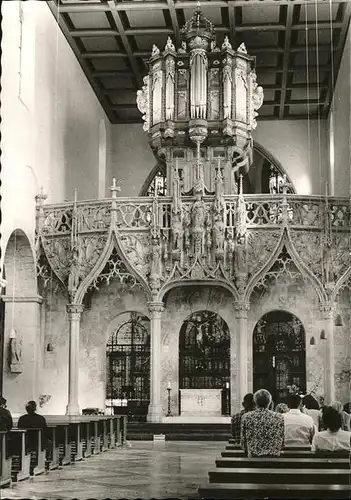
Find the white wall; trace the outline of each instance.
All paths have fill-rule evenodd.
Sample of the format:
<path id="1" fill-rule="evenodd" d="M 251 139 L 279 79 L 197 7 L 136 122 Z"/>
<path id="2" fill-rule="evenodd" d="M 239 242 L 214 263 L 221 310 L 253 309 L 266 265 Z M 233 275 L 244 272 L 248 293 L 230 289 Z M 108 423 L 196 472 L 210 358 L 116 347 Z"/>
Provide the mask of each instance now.
<path id="1" fill-rule="evenodd" d="M 53 16 L 45 2 L 23 2 L 22 45 L 22 63 L 20 68 L 20 38 L 19 1 L 2 2 L 2 90 L 1 94 L 2 106 L 1 142 L 2 154 L 2 257 L 9 236 L 16 227 L 22 228 L 33 242 L 35 226 L 35 196 L 42 185 L 48 196 L 47 202 L 60 202 L 66 199 L 72 199 L 74 188 L 78 188 L 78 200 L 98 197 L 99 159 L 99 120 L 105 120 L 108 139 L 110 125 L 75 56 L 57 25 Z M 21 71 L 21 93 L 19 97 L 19 71 Z"/>
<path id="2" fill-rule="evenodd" d="M 334 92 L 334 96 L 331 108 L 329 119 L 330 134 L 329 139 L 329 146 L 333 145 L 330 155 L 330 169 L 331 191 L 336 196 L 349 196 L 351 180 L 351 28 L 349 28 L 348 36 L 345 46 Z"/>

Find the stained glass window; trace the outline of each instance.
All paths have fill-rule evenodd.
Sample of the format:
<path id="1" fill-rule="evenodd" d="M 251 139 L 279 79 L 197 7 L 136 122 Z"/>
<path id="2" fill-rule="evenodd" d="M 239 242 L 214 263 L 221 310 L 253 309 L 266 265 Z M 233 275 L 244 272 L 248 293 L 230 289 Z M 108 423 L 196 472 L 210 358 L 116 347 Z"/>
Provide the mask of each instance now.
<path id="1" fill-rule="evenodd" d="M 160 168 L 157 172 L 155 176 L 153 178 L 146 192 L 147 196 L 151 196 L 151 197 L 155 196 L 155 194 L 158 196 L 167 196 L 167 178 L 165 170 L 166 169 Z"/>

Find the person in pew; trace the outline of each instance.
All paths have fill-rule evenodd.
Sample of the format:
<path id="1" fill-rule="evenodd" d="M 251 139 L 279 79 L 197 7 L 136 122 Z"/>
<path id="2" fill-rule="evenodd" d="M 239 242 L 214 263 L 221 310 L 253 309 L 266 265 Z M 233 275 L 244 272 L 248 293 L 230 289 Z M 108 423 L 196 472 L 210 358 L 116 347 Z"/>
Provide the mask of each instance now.
<path id="1" fill-rule="evenodd" d="M 329 452 L 345 450 L 349 452 L 350 448 L 351 432 L 347 431 L 341 429 L 342 423 L 342 418 L 339 412 L 332 407 L 328 406 L 323 408 L 322 417 L 324 426 L 326 430 L 316 433 L 313 439 L 311 450 L 313 452 Z"/>
<path id="2" fill-rule="evenodd" d="M 321 429 L 322 418 L 321 414 L 321 410 L 318 402 L 314 397 L 312 394 L 308 394 L 304 396 L 303 395 L 302 403 L 303 409 L 302 407 L 302 412 L 312 417 L 315 426 L 317 431 Z"/>
<path id="3" fill-rule="evenodd" d="M 350 425 L 350 415 L 346 412 L 344 411 L 342 403 L 338 401 L 334 401 L 329 405 L 333 408 L 341 415 L 342 423 L 342 427 L 341 425 L 342 430 L 349 431 L 351 430 Z"/>
<path id="4" fill-rule="evenodd" d="M 288 397 L 288 403 L 289 411 L 283 415 L 284 421 L 284 442 L 285 446 L 310 446 L 314 435 L 316 431 L 315 425 L 312 417 L 306 414 L 301 412 L 301 397 L 296 394 L 290 394 Z"/>
<path id="5" fill-rule="evenodd" d="M 7 408 L 7 400 L 3 397 L 1 395 L 0 400 L 0 431 L 5 431 L 7 432 L 11 430 L 13 426 L 13 422 L 11 413 L 10 412 Z"/>
<path id="6" fill-rule="evenodd" d="M 243 408 L 241 411 L 233 415 L 231 420 L 232 436 L 235 441 L 234 445 L 235 444 L 240 444 L 240 438 L 241 424 L 242 416 L 246 413 L 250 411 L 254 410 L 254 401 L 252 393 L 249 393 L 244 396 L 242 404 Z"/>
<path id="7" fill-rule="evenodd" d="M 18 424 L 18 428 L 25 429 L 37 428 L 44 429 L 46 432 L 47 426 L 45 417 L 36 413 L 37 406 L 35 401 L 29 401 L 25 407 L 27 413 L 19 417 Z"/>
<path id="8" fill-rule="evenodd" d="M 247 455 L 251 457 L 279 456 L 284 443 L 284 416 L 268 409 L 273 399 L 271 395 L 266 389 L 260 389 L 254 393 L 254 403 L 257 408 L 252 411 L 248 412 L 242 416 L 241 431 L 241 446 Z"/>
<path id="9" fill-rule="evenodd" d="M 289 408 L 287 404 L 285 403 L 278 403 L 275 408 L 275 412 L 277 413 L 284 414 L 288 412 L 289 410 Z"/>

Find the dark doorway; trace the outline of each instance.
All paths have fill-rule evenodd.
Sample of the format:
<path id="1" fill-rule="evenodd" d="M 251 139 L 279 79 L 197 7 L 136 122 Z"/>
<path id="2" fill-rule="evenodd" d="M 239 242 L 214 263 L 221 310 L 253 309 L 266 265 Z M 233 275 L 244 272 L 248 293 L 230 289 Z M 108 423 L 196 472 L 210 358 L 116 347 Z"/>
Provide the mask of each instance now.
<path id="1" fill-rule="evenodd" d="M 142 421 L 146 420 L 147 411 L 150 399 L 150 337 L 149 328 L 150 322 L 148 318 L 135 312 L 130 312 L 126 321 L 113 333 L 108 342 L 107 347 L 107 380 L 106 395 L 107 405 L 111 406 L 115 412 L 121 412 L 128 413 L 129 419 Z"/>
<path id="2" fill-rule="evenodd" d="M 203 310 L 191 314 L 184 322 L 180 330 L 179 351 L 179 389 L 222 389 L 222 413 L 227 415 L 230 411 L 230 396 L 229 392 L 230 374 L 230 336 L 229 329 L 226 323 L 220 316 L 213 312 Z"/>
<path id="3" fill-rule="evenodd" d="M 270 391 L 275 403 L 284 401 L 289 394 L 289 386 L 295 386 L 295 388 L 290 388 L 290 390 L 295 390 L 302 393 L 306 392 L 306 363 L 305 340 L 305 332 L 302 324 L 296 316 L 284 311 L 273 311 L 264 315 L 258 322 L 255 327 L 253 335 L 253 387 L 254 391 L 264 388 Z"/>

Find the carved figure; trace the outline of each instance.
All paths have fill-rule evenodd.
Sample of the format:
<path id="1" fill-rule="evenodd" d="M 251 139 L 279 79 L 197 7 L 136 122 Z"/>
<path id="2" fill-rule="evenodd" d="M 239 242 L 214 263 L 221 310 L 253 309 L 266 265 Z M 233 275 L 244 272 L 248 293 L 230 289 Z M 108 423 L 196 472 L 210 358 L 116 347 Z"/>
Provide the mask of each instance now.
<path id="1" fill-rule="evenodd" d="M 14 337 L 10 339 L 10 353 L 11 365 L 16 365 L 21 364 L 22 359 L 22 355 L 21 342 L 15 337 Z"/>
<path id="2" fill-rule="evenodd" d="M 173 43 L 171 38 L 168 36 L 165 48 L 165 50 L 170 50 L 175 51 L 175 47 Z"/>
<path id="3" fill-rule="evenodd" d="M 251 128 L 254 129 L 258 126 L 255 118 L 258 116 L 257 110 L 262 106 L 264 97 L 263 88 L 257 84 L 257 76 L 255 72 L 256 71 L 252 71 L 250 75 L 252 83 L 251 82 L 252 87 L 251 104 Z"/>
<path id="4" fill-rule="evenodd" d="M 191 219 L 190 215 L 188 211 L 185 211 L 183 216 L 184 230 L 184 245 L 186 250 L 188 251 L 190 248 L 190 231 Z"/>
<path id="5" fill-rule="evenodd" d="M 216 45 L 216 41 L 214 40 L 212 41 L 211 42 L 211 51 L 214 52 L 220 52 L 219 46 L 218 48 Z"/>
<path id="6" fill-rule="evenodd" d="M 168 57 L 166 61 L 166 120 L 173 120 L 174 116 L 174 110 L 175 106 L 174 99 L 175 72 L 175 62 L 172 57 Z"/>
<path id="7" fill-rule="evenodd" d="M 187 53 L 186 52 L 186 43 L 187 42 L 183 41 L 182 40 L 181 45 L 178 49 L 178 53 L 183 54 Z"/>
<path id="8" fill-rule="evenodd" d="M 73 250 L 72 261 L 68 278 L 68 291 L 72 294 L 76 291 L 79 285 L 80 277 L 80 265 L 79 252 L 78 248 L 75 247 Z"/>
<path id="9" fill-rule="evenodd" d="M 246 274 L 246 244 L 245 237 L 242 236 L 238 238 L 237 244 L 235 248 L 234 258 L 234 262 L 235 270 L 236 274 Z"/>
<path id="10" fill-rule="evenodd" d="M 216 214 L 214 219 L 213 230 L 213 237 L 215 245 L 215 249 L 216 253 L 221 252 L 223 252 L 224 246 L 224 236 L 225 228 L 223 218 L 220 214 Z"/>
<path id="11" fill-rule="evenodd" d="M 196 200 L 193 205 L 192 210 L 192 229 L 194 245 L 194 249 L 195 255 L 201 255 L 203 252 L 204 228 L 205 220 L 205 204 L 202 199 L 201 194 L 196 194 Z"/>
<path id="12" fill-rule="evenodd" d="M 172 235 L 172 249 L 175 250 L 181 250 L 182 248 L 183 236 L 183 228 L 182 213 L 181 208 L 178 212 L 173 214 L 172 217 L 172 229 L 171 227 Z"/>
<path id="13" fill-rule="evenodd" d="M 140 112 L 143 114 L 142 118 L 144 121 L 143 130 L 148 132 L 150 123 L 149 110 L 149 77 L 145 76 L 143 79 L 144 85 L 141 90 L 138 90 L 137 95 L 137 106 Z"/>

